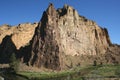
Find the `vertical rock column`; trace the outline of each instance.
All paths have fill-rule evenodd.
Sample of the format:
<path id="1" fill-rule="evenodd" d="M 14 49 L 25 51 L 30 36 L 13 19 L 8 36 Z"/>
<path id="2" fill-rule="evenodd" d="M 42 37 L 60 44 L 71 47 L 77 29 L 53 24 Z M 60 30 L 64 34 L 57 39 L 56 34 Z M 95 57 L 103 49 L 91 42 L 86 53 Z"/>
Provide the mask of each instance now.
<path id="1" fill-rule="evenodd" d="M 30 63 L 31 65 L 39 67 L 44 67 L 57 70 L 60 69 L 59 53 L 59 45 L 58 47 L 59 38 L 60 34 L 59 36 L 59 31 L 57 30 L 59 30 L 57 26 L 58 26 L 57 19 L 57 15 L 56 11 L 51 3 L 48 8 L 43 14 L 41 21 L 36 29 L 35 34 L 32 41 L 32 49 Z"/>

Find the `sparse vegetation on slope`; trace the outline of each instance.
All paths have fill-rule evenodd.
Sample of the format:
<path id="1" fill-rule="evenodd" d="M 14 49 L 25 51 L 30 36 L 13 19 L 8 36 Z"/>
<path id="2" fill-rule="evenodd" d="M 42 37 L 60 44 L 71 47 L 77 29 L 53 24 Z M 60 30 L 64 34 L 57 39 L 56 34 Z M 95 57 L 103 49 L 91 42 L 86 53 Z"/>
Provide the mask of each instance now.
<path id="1" fill-rule="evenodd" d="M 119 77 L 119 73 L 118 69 L 120 69 L 120 65 L 105 65 L 101 66 L 92 66 L 81 68 L 80 67 L 70 70 L 58 72 L 20 72 L 17 74 L 25 76 L 30 80 L 45 80 L 47 79 L 52 80 L 50 79 L 55 80 L 66 80 L 66 78 L 69 80 L 83 80 L 89 78 L 97 78 L 95 79 L 100 78 L 119 78 L 120 76 Z M 116 71 L 118 71 L 117 75 L 116 72 Z M 69 78 L 71 79 L 68 79 Z"/>

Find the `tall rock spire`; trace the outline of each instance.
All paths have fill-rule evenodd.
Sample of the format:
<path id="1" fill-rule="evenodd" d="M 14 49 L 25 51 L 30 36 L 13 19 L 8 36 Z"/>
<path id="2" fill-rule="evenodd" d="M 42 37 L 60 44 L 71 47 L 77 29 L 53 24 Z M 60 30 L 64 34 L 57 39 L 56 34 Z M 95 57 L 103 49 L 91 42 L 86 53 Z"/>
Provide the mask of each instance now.
<path id="1" fill-rule="evenodd" d="M 36 32 L 35 32 L 36 34 L 34 35 L 32 49 L 32 55 L 30 63 L 35 66 L 41 67 L 41 66 L 52 69 L 58 69 L 56 70 L 60 69 L 59 55 L 59 51 L 58 40 L 57 42 L 56 38 L 59 37 L 58 29 L 57 25 L 56 16 L 56 11 L 53 6 L 53 4 L 50 4 L 48 8 L 43 14 L 41 21 L 41 22 L 37 28 L 36 27 Z"/>
<path id="2" fill-rule="evenodd" d="M 49 6 L 46 11 L 48 15 L 55 16 L 56 12 L 56 11 L 53 4 L 51 3 L 50 2 Z"/>

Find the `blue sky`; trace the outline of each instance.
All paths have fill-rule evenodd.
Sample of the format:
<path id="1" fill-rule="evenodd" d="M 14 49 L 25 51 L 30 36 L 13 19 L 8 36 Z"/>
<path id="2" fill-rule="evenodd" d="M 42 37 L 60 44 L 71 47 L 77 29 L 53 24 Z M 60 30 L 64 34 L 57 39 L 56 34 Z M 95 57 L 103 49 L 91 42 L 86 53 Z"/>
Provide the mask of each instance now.
<path id="1" fill-rule="evenodd" d="M 6 24 L 15 25 L 19 25 L 17 24 L 22 23 L 30 22 L 32 23 L 40 21 L 43 11 L 47 8 L 49 3 L 52 2 L 57 10 L 57 8 L 59 8 L 63 7 L 64 4 L 67 4 L 74 7 L 78 12 L 80 15 L 85 16 L 85 17 L 94 21 L 100 26 L 102 27 L 106 27 L 108 30 L 112 43 L 115 43 L 120 44 L 120 0 L 0 0 L 0 25 Z"/>

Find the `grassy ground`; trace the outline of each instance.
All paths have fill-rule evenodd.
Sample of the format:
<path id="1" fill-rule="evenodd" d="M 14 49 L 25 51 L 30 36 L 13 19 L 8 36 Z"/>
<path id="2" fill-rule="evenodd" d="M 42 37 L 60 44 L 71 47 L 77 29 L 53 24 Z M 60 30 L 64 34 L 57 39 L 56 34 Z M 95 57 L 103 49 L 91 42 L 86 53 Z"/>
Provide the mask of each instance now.
<path id="1" fill-rule="evenodd" d="M 94 69 L 87 75 L 85 76 L 90 76 L 92 74 L 101 75 L 99 76 L 108 77 L 120 77 L 120 65 L 104 65 L 98 68 Z"/>
<path id="2" fill-rule="evenodd" d="M 69 80 L 83 80 L 84 77 L 120 77 L 120 65 L 103 65 L 101 66 L 91 66 L 82 68 L 80 67 L 72 69 L 67 71 L 55 72 L 19 72 L 16 74 L 21 75 L 26 77 L 30 80 L 48 80 L 53 79 L 57 78 L 55 79 L 62 78 L 58 80 L 64 80 L 64 78 L 72 78 Z M 74 78 L 76 79 L 73 79 Z"/>
<path id="3" fill-rule="evenodd" d="M 36 78 L 37 79 L 44 80 L 48 79 L 57 78 L 63 77 L 74 74 L 76 72 L 74 71 L 62 71 L 60 72 L 20 72 L 17 74 L 24 76 L 28 77 L 27 78 L 32 80 L 32 79 Z"/>

